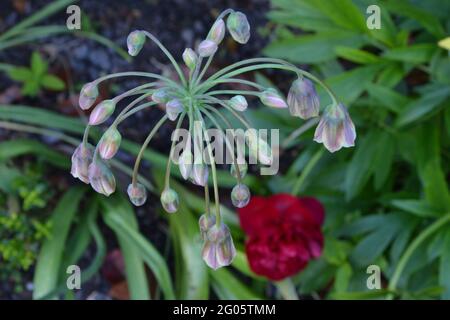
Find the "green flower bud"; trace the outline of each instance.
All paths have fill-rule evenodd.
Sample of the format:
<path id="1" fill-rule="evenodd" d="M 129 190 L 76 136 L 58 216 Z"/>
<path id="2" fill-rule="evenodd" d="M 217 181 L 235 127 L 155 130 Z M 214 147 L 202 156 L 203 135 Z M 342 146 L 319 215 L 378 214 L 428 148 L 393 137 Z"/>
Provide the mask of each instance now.
<path id="1" fill-rule="evenodd" d="M 186 48 L 183 53 L 182 56 L 183 60 L 185 64 L 190 70 L 194 70 L 198 59 L 197 55 L 195 52 L 195 51 L 190 48 Z"/>

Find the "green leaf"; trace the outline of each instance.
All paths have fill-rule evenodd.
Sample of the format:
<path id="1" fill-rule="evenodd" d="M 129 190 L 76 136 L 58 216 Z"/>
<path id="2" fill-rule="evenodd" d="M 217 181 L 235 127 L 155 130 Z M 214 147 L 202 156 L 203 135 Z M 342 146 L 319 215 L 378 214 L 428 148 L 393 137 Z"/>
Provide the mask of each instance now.
<path id="1" fill-rule="evenodd" d="M 420 217 L 435 217 L 441 213 L 432 207 L 426 202 L 422 200 L 408 199 L 397 199 L 390 202 L 393 206 L 406 212 L 411 213 Z"/>
<path id="2" fill-rule="evenodd" d="M 33 76 L 31 71 L 28 68 L 24 67 L 12 67 L 14 68 L 10 68 L 8 74 L 11 79 L 17 81 L 21 82 L 25 82 L 27 81 Z"/>
<path id="3" fill-rule="evenodd" d="M 393 62 L 384 67 L 383 69 L 378 76 L 377 80 L 377 84 L 390 88 L 392 88 L 396 86 L 399 82 L 403 80 L 403 79 L 406 74 L 405 68 L 399 63 L 397 62 Z"/>
<path id="4" fill-rule="evenodd" d="M 450 267 L 450 231 L 447 229 L 443 247 L 442 250 L 442 255 L 440 259 L 439 280 L 439 284 L 445 288 L 445 290 L 442 294 L 441 299 L 450 299 L 450 271 L 449 273 Z"/>
<path id="5" fill-rule="evenodd" d="M 447 86 L 437 86 L 434 90 L 427 93 L 418 99 L 413 101 L 407 105 L 396 121 L 396 126 L 400 128 L 425 117 L 430 114 L 444 102 L 450 94 L 450 88 Z"/>
<path id="6" fill-rule="evenodd" d="M 343 46 L 337 46 L 335 49 L 336 54 L 340 57 L 353 62 L 363 64 L 367 64 L 376 63 L 380 61 L 379 57 L 369 52 L 363 50 L 345 47 Z"/>
<path id="7" fill-rule="evenodd" d="M 65 88 L 65 84 L 62 80 L 55 76 L 50 74 L 46 74 L 41 80 L 41 85 L 46 88 L 49 89 L 57 91 L 60 91 L 64 89 Z"/>
<path id="8" fill-rule="evenodd" d="M 355 292 L 336 292 L 331 294 L 329 298 L 340 300 L 360 300 L 371 299 L 384 298 L 391 292 L 389 291 L 384 289 L 380 289 L 378 290 L 367 291 Z"/>
<path id="9" fill-rule="evenodd" d="M 209 273 L 212 279 L 212 283 L 214 291 L 218 294 L 221 299 L 240 300 L 258 300 L 262 298 L 253 292 L 244 284 L 233 275 L 230 271 L 225 268 L 221 268 L 217 270 L 209 270 Z"/>
<path id="10" fill-rule="evenodd" d="M 353 273 L 352 267 L 349 263 L 345 263 L 337 269 L 334 283 L 333 288 L 334 288 L 334 292 L 343 292 L 347 291 L 350 279 Z"/>
<path id="11" fill-rule="evenodd" d="M 380 132 L 377 143 L 377 147 L 378 151 L 372 160 L 373 162 L 374 186 L 377 191 L 381 189 L 387 180 L 389 176 L 391 171 L 395 153 L 395 139 L 387 132 Z"/>
<path id="12" fill-rule="evenodd" d="M 367 90 L 370 96 L 376 100 L 380 105 L 385 107 L 389 110 L 395 113 L 400 113 L 404 108 L 411 100 L 411 99 L 393 90 L 388 87 L 376 84 L 372 84 L 369 86 L 367 86 Z"/>
<path id="13" fill-rule="evenodd" d="M 437 47 L 435 44 L 414 44 L 416 45 L 411 45 L 407 47 L 396 48 L 386 51 L 381 57 L 392 60 L 397 61 L 407 62 L 417 64 L 429 62 L 434 52 L 436 51 Z"/>
<path id="14" fill-rule="evenodd" d="M 44 75 L 47 71 L 48 67 L 48 65 L 46 61 L 42 59 L 41 55 L 37 52 L 35 50 L 32 54 L 31 61 L 31 70 L 33 74 L 34 77 L 39 78 Z"/>
<path id="15" fill-rule="evenodd" d="M 75 187 L 66 192 L 52 213 L 52 226 L 51 237 L 45 240 L 40 251 L 36 266 L 34 277 L 34 285 L 33 298 L 38 299 L 52 292 L 57 287 L 57 283 L 61 262 L 64 252 L 66 241 L 72 221 L 76 213 L 77 208 L 85 190 L 84 188 Z"/>
<path id="16" fill-rule="evenodd" d="M 368 31 L 366 24 L 365 19 L 362 13 L 357 6 L 353 4 L 351 0 L 329 0 L 325 1 L 319 0 L 311 0 L 310 2 L 313 6 L 319 10 L 327 16 L 338 26 L 349 30 L 356 31 L 364 33 Z"/>
<path id="17" fill-rule="evenodd" d="M 325 244 L 323 253 L 323 257 L 328 263 L 339 266 L 344 264 L 347 260 L 347 257 L 350 251 L 351 247 L 349 243 L 345 241 L 337 240 L 332 237 L 327 237 L 325 240 Z"/>

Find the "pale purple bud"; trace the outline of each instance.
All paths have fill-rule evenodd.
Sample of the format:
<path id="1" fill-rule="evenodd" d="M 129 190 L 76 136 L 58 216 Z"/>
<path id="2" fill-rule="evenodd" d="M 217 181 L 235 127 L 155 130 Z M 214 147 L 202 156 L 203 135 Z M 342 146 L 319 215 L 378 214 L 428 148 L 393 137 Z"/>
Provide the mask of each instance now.
<path id="1" fill-rule="evenodd" d="M 130 183 L 127 189 L 127 193 L 131 202 L 136 206 L 141 206 L 146 202 L 147 196 L 147 192 L 145 187 L 140 183 L 134 183 L 136 184 Z"/>
<path id="2" fill-rule="evenodd" d="M 128 53 L 132 56 L 136 56 L 141 50 L 142 49 L 146 39 L 145 33 L 142 31 L 137 30 L 132 32 L 128 35 L 127 40 Z"/>
<path id="3" fill-rule="evenodd" d="M 234 40 L 239 43 L 243 44 L 247 43 L 250 37 L 250 26 L 248 21 L 246 15 L 241 12 L 234 12 L 229 15 L 227 21 L 227 25 L 228 29 Z"/>
<path id="4" fill-rule="evenodd" d="M 72 162 L 71 171 L 72 176 L 79 179 L 84 183 L 89 184 L 89 176 L 88 174 L 89 166 L 92 161 L 94 152 L 94 148 L 91 144 L 87 143 L 81 143 L 75 150 L 72 156 L 71 161 Z"/>
<path id="5" fill-rule="evenodd" d="M 221 267 L 230 265 L 232 262 L 236 254 L 236 252 L 232 238 L 230 232 L 228 228 L 225 224 L 221 224 L 219 228 L 217 225 L 212 226 L 206 234 L 206 239 L 203 248 L 202 252 L 202 256 L 207 265 L 211 268 L 215 270 Z"/>
<path id="6" fill-rule="evenodd" d="M 213 55 L 217 50 L 218 48 L 217 43 L 214 42 L 214 41 L 206 39 L 207 40 L 204 40 L 199 44 L 198 49 L 199 56 L 204 57 L 209 57 Z"/>
<path id="7" fill-rule="evenodd" d="M 288 107 L 285 101 L 281 96 L 275 89 L 271 88 L 269 88 L 262 92 L 260 96 L 260 99 L 263 104 L 270 107 L 279 108 L 286 108 Z"/>
<path id="8" fill-rule="evenodd" d="M 111 159 L 117 152 L 120 146 L 122 138 L 120 133 L 119 132 L 116 127 L 111 127 L 105 132 L 100 140 L 98 147 L 98 149 L 100 156 L 104 159 Z"/>
<path id="9" fill-rule="evenodd" d="M 209 170 L 207 165 L 203 163 L 195 163 L 195 161 L 192 167 L 192 170 L 190 178 L 193 183 L 200 186 L 205 186 L 207 183 L 209 174 Z"/>
<path id="10" fill-rule="evenodd" d="M 237 166 L 239 169 L 239 171 L 241 179 L 244 178 L 248 170 L 248 166 L 246 162 L 242 162 L 244 163 L 238 163 Z M 235 164 L 233 163 L 230 168 L 230 172 L 233 177 L 237 179 L 238 179 L 238 172 Z"/>
<path id="11" fill-rule="evenodd" d="M 234 206 L 238 208 L 242 208 L 246 206 L 249 203 L 250 199 L 250 191 L 248 187 L 246 185 L 242 184 L 237 184 L 232 190 L 231 195 L 231 199 Z"/>
<path id="12" fill-rule="evenodd" d="M 229 100 L 229 102 L 230 106 L 234 109 L 241 112 L 245 111 L 247 109 L 248 105 L 247 101 L 245 97 L 241 95 L 237 95 L 233 97 Z"/>
<path id="13" fill-rule="evenodd" d="M 156 90 L 155 90 L 152 95 L 152 100 L 157 103 L 167 103 L 170 99 L 170 97 L 166 88 L 160 88 Z"/>
<path id="14" fill-rule="evenodd" d="M 102 123 L 106 121 L 113 113 L 115 109 L 116 102 L 115 101 L 111 99 L 112 100 L 105 100 L 98 104 L 91 113 L 89 119 L 89 125 L 97 125 Z"/>
<path id="15" fill-rule="evenodd" d="M 79 99 L 79 105 L 81 109 L 86 110 L 90 108 L 95 102 L 98 97 L 99 93 L 98 88 L 96 84 L 91 82 L 92 83 L 88 83 L 83 86 L 80 92 Z"/>
<path id="16" fill-rule="evenodd" d="M 204 214 L 200 217 L 199 222 L 199 223 L 201 238 L 204 240 L 206 240 L 207 233 L 210 229 L 211 227 L 215 225 L 216 221 L 215 217 L 214 215 L 210 215 Z"/>
<path id="17" fill-rule="evenodd" d="M 314 86 L 312 82 L 308 79 L 304 78 L 299 78 L 293 82 L 288 95 L 288 104 L 291 115 L 299 117 L 303 119 L 308 119 L 319 115 L 320 102 Z"/>
<path id="18" fill-rule="evenodd" d="M 180 100 L 176 99 L 173 99 L 166 103 L 166 113 L 168 117 L 171 121 L 174 121 L 183 110 L 183 106 Z"/>
<path id="19" fill-rule="evenodd" d="M 115 191 L 116 185 L 115 177 L 109 167 L 104 161 L 99 159 L 95 159 L 89 166 L 89 180 L 92 187 L 96 192 L 109 196 L 111 194 Z"/>
<path id="20" fill-rule="evenodd" d="M 225 24 L 223 20 L 224 19 L 218 19 L 213 25 L 207 37 L 207 39 L 214 41 L 218 46 L 222 41 L 225 35 Z"/>
<path id="21" fill-rule="evenodd" d="M 193 156 L 190 150 L 189 149 L 185 149 L 181 154 L 178 160 L 179 162 L 179 169 L 182 176 L 185 180 L 189 178 L 191 174 L 192 170 L 193 162 Z"/>
<path id="22" fill-rule="evenodd" d="M 337 151 L 343 147 L 352 147 L 356 138 L 356 134 L 355 127 L 349 115 L 347 110 L 343 104 L 339 103 L 327 107 L 315 131 L 314 137 L 314 141 L 321 143 L 331 152 Z"/>
<path id="23" fill-rule="evenodd" d="M 183 60 L 185 64 L 190 70 L 194 70 L 197 63 L 198 58 L 197 55 L 194 50 L 190 48 L 186 48 L 183 53 L 182 56 Z"/>
<path id="24" fill-rule="evenodd" d="M 174 213 L 178 210 L 179 202 L 179 198 L 177 192 L 172 189 L 168 188 L 163 191 L 160 199 L 163 207 L 166 212 L 170 213 Z"/>

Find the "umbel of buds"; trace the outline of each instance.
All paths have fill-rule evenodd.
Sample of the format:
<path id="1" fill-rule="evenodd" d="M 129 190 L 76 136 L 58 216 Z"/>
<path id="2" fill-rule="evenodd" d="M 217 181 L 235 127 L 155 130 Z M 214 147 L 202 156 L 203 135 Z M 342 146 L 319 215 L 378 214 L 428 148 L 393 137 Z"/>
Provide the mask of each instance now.
<path id="1" fill-rule="evenodd" d="M 244 13 L 228 9 L 219 14 L 205 38 L 200 40 L 196 50 L 187 47 L 181 57 L 175 58 L 155 36 L 147 31 L 139 30 L 131 32 L 127 38 L 127 46 L 130 56 L 136 56 L 141 52 L 146 41 L 150 41 L 162 51 L 174 68 L 176 78 L 148 72 L 122 72 L 103 76 L 84 85 L 79 95 L 79 105 L 82 110 L 90 110 L 89 121 L 81 143 L 73 152 L 71 172 L 73 176 L 90 185 L 97 192 L 108 196 L 116 190 L 116 180 L 109 164 L 133 177 L 127 191 L 130 201 L 136 206 L 144 205 L 147 197 L 146 181 L 139 173 L 141 162 L 145 158 L 145 151 L 162 126 L 173 121 L 169 126 L 175 129 L 190 128 L 185 150 L 181 150 L 178 164 L 181 178 L 203 188 L 205 196 L 205 213 L 199 220 L 200 233 L 204 242 L 202 254 L 206 263 L 214 269 L 231 264 L 236 253 L 229 229 L 222 221 L 220 209 L 219 175 L 216 168 L 217 148 L 213 150 L 213 143 L 207 129 L 211 126 L 217 129 L 227 147 L 235 145 L 234 137 L 229 136 L 227 130 L 234 127 L 247 128 L 244 139 L 249 149 L 242 152 L 231 152 L 230 173 L 237 181 L 230 195 L 233 205 L 239 208 L 246 206 L 250 198 L 250 190 L 243 182 L 248 170 L 247 162 L 271 166 L 275 155 L 265 137 L 259 136 L 243 115 L 257 96 L 264 106 L 282 110 L 287 108 L 292 116 L 304 119 L 320 117 L 314 136 L 315 141 L 323 144 L 331 152 L 354 145 L 356 137 L 355 127 L 347 110 L 328 87 L 315 76 L 280 59 L 264 58 L 242 60 L 212 74 L 207 71 L 218 49 L 228 32 L 237 43 L 244 44 L 250 40 L 250 25 Z M 131 174 L 125 165 L 112 160 L 118 153 L 122 140 L 120 124 L 139 112 L 149 111 L 158 113 L 164 107 L 165 112 L 156 124 L 149 125 L 149 132 L 138 153 Z M 291 73 L 295 78 L 285 100 L 285 92 L 256 83 L 243 74 L 263 69 L 272 69 Z M 173 138 L 166 167 L 163 190 L 160 196 L 162 207 L 169 213 L 175 213 L 178 209 L 180 199 L 176 191 L 170 187 L 173 155 L 178 146 Z M 104 81 L 123 79 L 127 81 L 130 77 L 143 83 L 118 95 L 99 102 L 99 87 Z M 110 123 L 95 146 L 91 145 L 90 128 L 106 124 Z M 320 98 L 331 100 L 331 104 L 323 110 L 314 85 L 319 85 L 328 96 Z M 189 71 L 185 73 L 177 62 L 182 59 Z M 236 85 L 243 85 L 241 90 L 236 90 Z M 226 124 L 223 129 L 219 123 Z M 234 118 L 230 122 L 228 116 Z"/>

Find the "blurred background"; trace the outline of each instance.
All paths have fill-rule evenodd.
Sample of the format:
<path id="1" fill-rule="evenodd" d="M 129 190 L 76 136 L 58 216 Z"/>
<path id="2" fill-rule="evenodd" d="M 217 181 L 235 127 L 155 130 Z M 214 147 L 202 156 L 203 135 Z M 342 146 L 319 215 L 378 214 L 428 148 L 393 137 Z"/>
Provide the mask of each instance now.
<path id="1" fill-rule="evenodd" d="M 0 2 L 0 299 L 168 299 L 285 299 L 298 297 L 302 299 L 450 299 L 450 198 L 448 187 L 450 168 L 450 39 L 450 1 L 446 0 L 309 0 L 235 1 L 135 0 L 129 1 L 9 0 Z M 314 128 L 304 126 L 304 122 L 278 110 L 269 109 L 252 100 L 246 116 L 256 128 L 280 128 L 281 149 L 280 172 L 275 176 L 259 176 L 259 170 L 252 167 L 246 181 L 253 194 L 275 201 L 274 195 L 289 193 L 296 197 L 313 197 L 323 204 L 326 219 L 322 227 L 324 246 L 320 256 L 297 268 L 292 276 L 274 280 L 258 274 L 249 266 L 245 243 L 248 238 L 240 227 L 238 214 L 229 201 L 229 189 L 233 186 L 225 167 L 220 170 L 223 213 L 233 235 L 238 254 L 232 266 L 214 271 L 207 268 L 201 259 L 201 245 L 197 221 L 203 210 L 202 190 L 172 177 L 182 203 L 178 214 L 168 215 L 162 211 L 159 198 L 161 174 L 167 164 L 168 144 L 173 127 L 169 125 L 160 130 L 145 154 L 141 173 L 154 186 L 145 205 L 138 208 L 131 205 L 125 195 L 130 173 L 140 145 L 165 110 L 138 113 L 122 126 L 123 144 L 114 167 L 118 183 L 117 192 L 109 198 L 99 195 L 70 175 L 70 156 L 81 139 L 88 114 L 78 108 L 78 94 L 84 84 L 106 74 L 132 70 L 171 74 L 169 62 L 155 46 L 147 44 L 139 56 L 132 58 L 126 53 L 126 37 L 135 29 L 148 30 L 157 36 L 179 62 L 185 47 L 194 47 L 205 37 L 218 14 L 228 8 L 245 12 L 252 28 L 250 41 L 242 47 L 226 37 L 211 66 L 211 73 L 236 61 L 263 56 L 284 59 L 322 78 L 348 107 L 357 131 L 356 147 L 330 154 L 313 141 Z M 276 85 L 286 96 L 293 77 L 277 70 L 251 74 L 249 78 L 265 85 Z M 137 86 L 140 81 L 111 81 L 101 87 L 100 96 L 105 99 Z M 81 8 L 81 30 L 68 30 L 66 8 L 74 3 Z M 81 290 L 68 290 L 66 283 L 68 265 L 78 265 L 81 269 Z M 379 7 L 380 29 L 370 29 L 377 13 L 366 8 L 372 5 Z"/>

